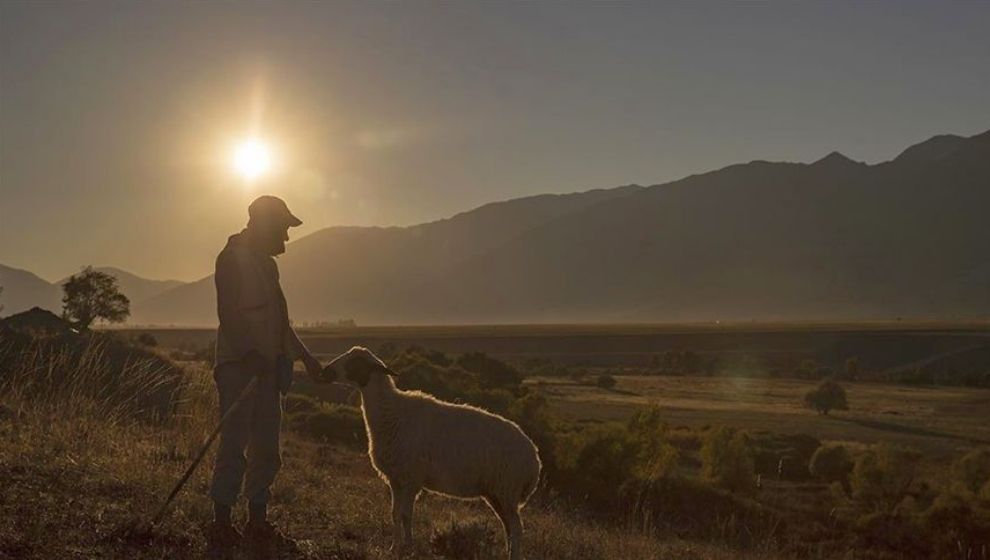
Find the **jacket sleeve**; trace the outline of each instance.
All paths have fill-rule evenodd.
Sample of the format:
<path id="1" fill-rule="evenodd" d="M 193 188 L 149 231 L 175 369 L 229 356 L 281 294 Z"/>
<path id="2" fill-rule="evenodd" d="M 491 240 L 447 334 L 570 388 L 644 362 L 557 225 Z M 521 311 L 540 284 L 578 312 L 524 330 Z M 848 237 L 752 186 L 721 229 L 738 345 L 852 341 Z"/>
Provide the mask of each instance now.
<path id="1" fill-rule="evenodd" d="M 217 258 L 214 278 L 216 287 L 218 316 L 220 325 L 219 332 L 227 345 L 238 357 L 242 357 L 252 350 L 256 349 L 250 334 L 248 323 L 242 313 L 239 306 L 240 272 L 235 255 L 223 250 Z"/>
<path id="2" fill-rule="evenodd" d="M 311 354 L 298 336 L 291 326 L 286 330 L 285 345 L 289 355 L 292 360 L 299 360 Z"/>

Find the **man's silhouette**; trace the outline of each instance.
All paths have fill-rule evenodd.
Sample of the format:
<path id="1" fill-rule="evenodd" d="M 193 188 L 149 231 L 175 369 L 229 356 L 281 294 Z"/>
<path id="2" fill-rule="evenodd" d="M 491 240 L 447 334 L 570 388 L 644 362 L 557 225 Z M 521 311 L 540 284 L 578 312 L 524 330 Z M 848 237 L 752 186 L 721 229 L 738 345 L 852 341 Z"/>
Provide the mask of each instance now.
<path id="1" fill-rule="evenodd" d="M 211 557 L 225 557 L 242 539 L 264 558 L 276 551 L 294 549 L 296 544 L 266 520 L 271 486 L 281 465 L 279 434 L 281 417 L 281 393 L 288 391 L 293 360 L 301 359 L 310 375 L 318 375 L 321 367 L 290 326 L 285 298 L 280 286 L 278 269 L 273 257 L 284 252 L 289 228 L 302 224 L 280 198 L 262 195 L 249 205 L 249 224 L 240 233 L 230 236 L 226 245 L 217 258 L 215 276 L 219 320 L 214 375 L 219 395 L 221 415 L 229 409 L 254 376 L 260 378 L 256 388 L 238 407 L 223 427 L 210 490 L 214 505 L 214 522 L 208 532 L 208 552 Z M 249 514 L 243 537 L 231 523 L 231 512 L 243 485 Z"/>

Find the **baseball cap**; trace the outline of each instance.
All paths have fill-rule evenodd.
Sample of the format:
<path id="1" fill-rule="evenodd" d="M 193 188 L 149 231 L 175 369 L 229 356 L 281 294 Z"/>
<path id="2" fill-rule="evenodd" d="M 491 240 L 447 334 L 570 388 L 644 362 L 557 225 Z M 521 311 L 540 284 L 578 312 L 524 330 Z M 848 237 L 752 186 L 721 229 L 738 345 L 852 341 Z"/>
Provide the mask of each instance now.
<path id="1" fill-rule="evenodd" d="M 249 218 L 253 221 L 274 221 L 292 227 L 301 225 L 302 221 L 292 214 L 283 200 L 277 197 L 270 195 L 262 195 L 255 199 L 248 207 Z"/>

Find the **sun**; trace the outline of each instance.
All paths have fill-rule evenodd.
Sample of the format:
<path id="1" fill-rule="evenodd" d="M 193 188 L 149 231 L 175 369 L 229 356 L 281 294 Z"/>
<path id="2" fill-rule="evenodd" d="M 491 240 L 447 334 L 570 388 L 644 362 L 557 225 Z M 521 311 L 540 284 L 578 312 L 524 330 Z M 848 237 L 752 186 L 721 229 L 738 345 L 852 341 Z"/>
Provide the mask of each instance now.
<path id="1" fill-rule="evenodd" d="M 256 138 L 249 138 L 240 142 L 234 149 L 232 163 L 235 170 L 247 181 L 253 181 L 264 175 L 272 168 L 272 156 L 270 148 L 263 140 Z"/>

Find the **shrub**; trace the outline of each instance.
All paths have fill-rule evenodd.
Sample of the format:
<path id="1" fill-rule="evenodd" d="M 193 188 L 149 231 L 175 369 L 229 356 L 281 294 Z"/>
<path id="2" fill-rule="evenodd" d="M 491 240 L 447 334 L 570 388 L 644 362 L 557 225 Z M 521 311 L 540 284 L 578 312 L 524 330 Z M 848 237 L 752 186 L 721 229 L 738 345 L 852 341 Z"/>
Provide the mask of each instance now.
<path id="1" fill-rule="evenodd" d="M 612 425 L 586 430 L 567 439 L 567 450 L 571 455 L 567 457 L 557 482 L 557 488 L 563 495 L 586 502 L 595 510 L 605 513 L 624 513 L 627 505 L 621 498 L 619 490 L 623 484 L 662 479 L 672 475 L 678 460 L 678 451 L 666 441 L 666 427 L 662 421 L 659 409 L 654 408 L 637 411 L 624 426 Z"/>
<path id="2" fill-rule="evenodd" d="M 933 557 L 944 558 L 980 558 L 980 551 L 990 551 L 990 508 L 983 507 L 970 496 L 947 491 L 939 496 L 921 518 L 925 536 L 933 548 Z"/>
<path id="3" fill-rule="evenodd" d="M 700 480 L 682 477 L 667 477 L 651 481 L 637 481 L 623 485 L 620 490 L 621 500 L 629 506 L 638 526 L 661 528 L 666 531 L 672 531 L 680 537 L 709 541 L 718 541 L 743 548 L 751 546 L 771 535 L 778 535 L 786 530 L 786 521 L 773 511 L 755 504 L 750 500 L 716 488 Z"/>
<path id="4" fill-rule="evenodd" d="M 296 393 L 291 393 L 285 396 L 283 406 L 283 410 L 288 414 L 310 413 L 320 410 L 320 403 L 314 398 L 304 395 Z"/>
<path id="5" fill-rule="evenodd" d="M 136 337 L 136 341 L 141 344 L 145 346 L 152 347 L 156 347 L 158 344 L 157 340 L 154 336 L 149 333 L 142 333 Z"/>
<path id="6" fill-rule="evenodd" d="M 367 448 L 367 438 L 363 418 L 360 411 L 353 407 L 330 404 L 323 404 L 316 412 L 304 412 L 291 416 L 290 423 L 293 429 L 315 440 L 327 443 L 337 443 L 363 450 Z"/>
<path id="7" fill-rule="evenodd" d="M 481 352 L 472 352 L 461 355 L 454 363 L 466 371 L 477 373 L 483 388 L 505 388 L 513 390 L 518 388 L 522 382 L 522 375 L 514 368 Z"/>
<path id="8" fill-rule="evenodd" d="M 750 435 L 750 442 L 754 458 L 755 472 L 763 476 L 787 480 L 806 480 L 809 476 L 808 465 L 813 455 L 820 446 L 820 440 L 805 434 L 778 434 L 766 432 L 759 432 Z"/>
<path id="9" fill-rule="evenodd" d="M 849 483 L 849 478 L 854 465 L 845 447 L 840 445 L 821 446 L 811 458 L 808 467 L 809 472 L 816 477 L 827 482 L 841 484 L 844 491 L 848 494 L 850 490 Z"/>
<path id="10" fill-rule="evenodd" d="M 804 402 L 806 406 L 819 412 L 819 414 L 826 415 L 832 410 L 848 410 L 848 407 L 845 390 L 833 379 L 825 379 L 817 388 L 810 391 L 804 396 Z"/>
<path id="11" fill-rule="evenodd" d="M 854 501 L 865 511 L 887 514 L 893 513 L 898 504 L 904 499 L 915 480 L 920 454 L 913 450 L 893 446 L 886 444 L 878 444 L 860 455 L 855 462 L 850 479 L 850 485 Z"/>
<path id="12" fill-rule="evenodd" d="M 701 452 L 703 477 L 717 486 L 731 491 L 748 493 L 755 490 L 755 472 L 754 461 L 749 439 L 745 433 L 732 428 L 722 426 L 710 430 L 705 436 Z"/>
<path id="13" fill-rule="evenodd" d="M 599 387 L 605 389 L 610 389 L 614 388 L 617 383 L 616 379 L 612 376 L 607 374 L 602 374 L 597 377 L 596 384 Z"/>
<path id="14" fill-rule="evenodd" d="M 953 464 L 953 480 L 962 487 L 965 491 L 974 495 L 979 495 L 982 488 L 989 488 L 990 480 L 990 448 L 973 449 Z"/>
<path id="15" fill-rule="evenodd" d="M 484 560 L 501 558 L 503 554 L 495 532 L 489 524 L 477 520 L 458 524 L 453 518 L 447 524 L 434 528 L 430 540 L 432 551 L 437 556 L 453 560 Z"/>

